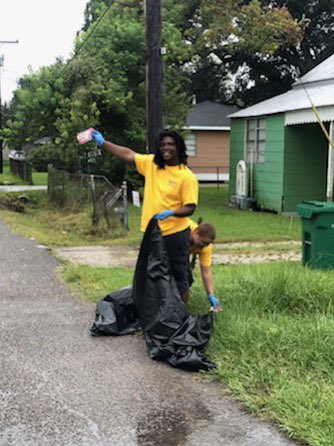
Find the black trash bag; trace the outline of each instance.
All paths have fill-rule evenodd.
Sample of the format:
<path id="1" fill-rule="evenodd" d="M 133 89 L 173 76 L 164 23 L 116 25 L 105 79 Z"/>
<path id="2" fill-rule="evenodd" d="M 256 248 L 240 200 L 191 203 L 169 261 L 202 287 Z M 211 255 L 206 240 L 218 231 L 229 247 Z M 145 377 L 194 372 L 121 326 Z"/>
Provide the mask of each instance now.
<path id="1" fill-rule="evenodd" d="M 132 287 L 129 286 L 109 294 L 98 302 L 97 304 L 95 321 L 90 329 L 92 336 L 115 335 L 125 335 L 133 333 L 141 329 L 138 313 L 132 298 Z"/>
<path id="2" fill-rule="evenodd" d="M 138 311 L 149 353 L 151 359 L 163 360 L 176 367 L 191 371 L 206 370 L 213 369 L 216 365 L 207 360 L 204 355 L 213 329 L 213 317 L 211 312 L 205 315 L 189 315 L 186 305 L 182 301 L 174 279 L 169 270 L 169 262 L 161 232 L 156 220 L 152 219 L 144 235 L 137 263 L 133 285 L 133 299 Z"/>
<path id="3" fill-rule="evenodd" d="M 149 354 L 152 359 L 165 361 L 175 367 L 191 371 L 208 370 L 215 368 L 215 364 L 206 359 L 204 355 L 213 329 L 213 318 L 211 312 L 205 315 L 190 315 L 185 305 L 182 301 L 175 281 L 170 273 L 168 256 L 165 250 L 162 234 L 156 220 L 152 219 L 144 235 L 138 258 L 132 287 L 123 288 L 108 295 L 97 303 L 96 318 L 90 330 L 93 336 L 106 335 L 120 335 L 132 333 L 140 329 L 143 330 Z"/>

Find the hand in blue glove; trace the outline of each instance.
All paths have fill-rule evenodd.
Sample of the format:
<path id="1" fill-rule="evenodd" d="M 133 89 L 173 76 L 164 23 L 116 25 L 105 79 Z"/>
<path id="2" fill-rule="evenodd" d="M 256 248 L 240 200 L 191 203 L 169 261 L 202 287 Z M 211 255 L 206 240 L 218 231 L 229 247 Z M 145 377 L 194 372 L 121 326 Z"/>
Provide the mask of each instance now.
<path id="1" fill-rule="evenodd" d="M 175 215 L 175 211 L 171 210 L 165 210 L 155 215 L 154 218 L 157 220 L 164 220 L 171 216 Z"/>
<path id="2" fill-rule="evenodd" d="M 96 131 L 92 132 L 92 136 L 94 141 L 97 145 L 97 146 L 101 147 L 105 141 L 105 140 L 102 134 L 99 132 L 95 130 Z"/>
<path id="3" fill-rule="evenodd" d="M 222 306 L 216 298 L 212 293 L 209 293 L 208 296 L 208 298 L 212 306 L 211 310 L 215 312 L 219 312 L 222 311 Z"/>

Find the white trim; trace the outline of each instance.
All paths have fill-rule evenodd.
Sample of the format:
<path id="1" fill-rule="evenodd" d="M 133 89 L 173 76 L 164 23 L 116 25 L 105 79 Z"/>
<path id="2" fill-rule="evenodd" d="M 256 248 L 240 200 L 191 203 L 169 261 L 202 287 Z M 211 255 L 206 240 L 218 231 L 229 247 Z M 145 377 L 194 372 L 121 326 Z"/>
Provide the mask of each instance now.
<path id="1" fill-rule="evenodd" d="M 229 174 L 227 173 L 219 173 L 217 176 L 217 173 L 205 173 L 201 174 L 194 172 L 199 182 L 200 181 L 217 181 L 218 178 L 218 181 L 229 181 Z M 193 166 L 192 169 L 195 169 L 195 166 Z"/>
<path id="2" fill-rule="evenodd" d="M 183 128 L 189 130 L 196 130 L 221 131 L 230 131 L 230 126 L 187 126 Z"/>
<path id="3" fill-rule="evenodd" d="M 290 111 L 285 111 L 285 126 L 290 125 L 309 123 L 316 123 L 317 119 L 313 109 L 305 109 Z M 334 105 L 330 105 L 332 106 L 317 107 L 317 111 L 322 121 L 334 121 Z"/>

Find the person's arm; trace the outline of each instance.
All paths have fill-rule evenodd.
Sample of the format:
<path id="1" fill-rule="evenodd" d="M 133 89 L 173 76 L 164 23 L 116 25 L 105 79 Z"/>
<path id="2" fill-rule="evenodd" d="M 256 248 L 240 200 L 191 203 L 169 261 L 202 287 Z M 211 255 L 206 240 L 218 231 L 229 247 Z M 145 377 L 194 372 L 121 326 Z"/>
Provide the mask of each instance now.
<path id="1" fill-rule="evenodd" d="M 217 299 L 214 294 L 213 281 L 213 277 L 211 267 L 206 267 L 202 265 L 200 265 L 202 277 L 203 284 L 207 294 L 208 299 L 211 305 L 212 305 L 211 310 L 218 313 L 222 311 L 222 306 Z"/>
<path id="2" fill-rule="evenodd" d="M 206 267 L 202 265 L 200 265 L 201 272 L 203 284 L 207 294 L 213 294 L 214 292 L 213 281 L 213 277 L 211 267 Z"/>
<path id="3" fill-rule="evenodd" d="M 187 204 L 176 210 L 165 210 L 157 214 L 156 214 L 154 218 L 158 220 L 164 220 L 169 217 L 171 216 L 180 217 L 186 217 L 193 214 L 196 208 L 196 204 Z"/>
<path id="4" fill-rule="evenodd" d="M 195 204 L 187 204 L 176 210 L 174 215 L 177 217 L 186 217 L 191 215 L 195 212 L 196 206 Z"/>
<path id="5" fill-rule="evenodd" d="M 134 164 L 134 160 L 136 152 L 129 148 L 118 145 L 105 140 L 102 134 L 95 130 L 92 134 L 93 139 L 97 145 L 116 157 L 122 161 L 130 164 Z"/>

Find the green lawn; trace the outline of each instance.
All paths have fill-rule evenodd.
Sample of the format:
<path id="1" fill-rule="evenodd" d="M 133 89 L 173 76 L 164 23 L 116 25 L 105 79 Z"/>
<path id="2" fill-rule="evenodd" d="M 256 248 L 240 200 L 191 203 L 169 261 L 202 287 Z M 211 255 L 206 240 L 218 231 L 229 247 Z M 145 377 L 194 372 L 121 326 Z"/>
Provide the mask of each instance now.
<path id="1" fill-rule="evenodd" d="M 228 185 L 223 185 L 219 189 L 212 187 L 201 187 L 200 192 L 198 208 L 192 218 L 196 221 L 200 216 L 205 221 L 214 224 L 217 230 L 217 242 L 259 241 L 265 242 L 269 241 L 298 240 L 300 237 L 300 220 L 296 217 L 288 217 L 268 212 L 257 212 L 249 210 L 242 210 L 231 208 L 228 204 Z"/>
<path id="2" fill-rule="evenodd" d="M 27 184 L 26 182 L 19 177 L 10 173 L 9 166 L 8 162 L 4 162 L 3 168 L 3 172 L 0 176 L 0 185 L 7 185 L 5 184 L 14 185 L 22 185 Z M 33 171 L 32 174 L 32 181 L 33 185 L 47 185 L 47 173 L 45 172 L 37 172 Z"/>
<path id="3" fill-rule="evenodd" d="M 115 243 L 139 245 L 142 237 L 139 227 L 140 223 L 140 209 L 132 205 L 129 206 L 129 221 L 130 231 L 126 234 L 108 229 L 103 221 L 98 226 L 93 228 L 91 222 L 92 209 L 88 207 L 74 212 L 70 209 L 63 210 L 50 207 L 47 202 L 46 192 L 35 192 L 26 194 L 32 197 L 32 204 L 27 206 L 27 211 L 23 214 L 17 214 L 3 210 L 1 214 L 3 219 L 17 231 L 28 237 L 32 237 L 49 246 L 69 246 L 98 244 L 107 245 Z M 266 212 L 243 211 L 228 207 L 228 190 L 226 185 L 218 189 L 213 187 L 200 187 L 200 202 L 197 210 L 192 218 L 197 221 L 198 217 L 202 217 L 206 221 L 215 225 L 217 233 L 217 242 L 235 242 L 246 241 L 271 242 L 300 239 L 300 220 L 296 217 L 287 217 Z"/>

